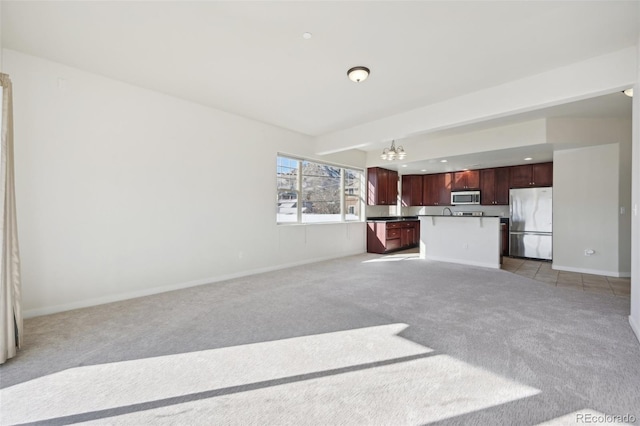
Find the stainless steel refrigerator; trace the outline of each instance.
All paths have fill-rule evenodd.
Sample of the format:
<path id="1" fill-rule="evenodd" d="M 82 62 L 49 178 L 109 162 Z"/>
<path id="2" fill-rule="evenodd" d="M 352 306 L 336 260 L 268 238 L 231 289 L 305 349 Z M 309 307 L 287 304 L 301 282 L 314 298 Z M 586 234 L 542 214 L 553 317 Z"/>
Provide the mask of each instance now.
<path id="1" fill-rule="evenodd" d="M 552 260 L 552 188 L 548 187 L 538 188 L 510 189 L 510 239 L 509 254 L 512 256 Z"/>

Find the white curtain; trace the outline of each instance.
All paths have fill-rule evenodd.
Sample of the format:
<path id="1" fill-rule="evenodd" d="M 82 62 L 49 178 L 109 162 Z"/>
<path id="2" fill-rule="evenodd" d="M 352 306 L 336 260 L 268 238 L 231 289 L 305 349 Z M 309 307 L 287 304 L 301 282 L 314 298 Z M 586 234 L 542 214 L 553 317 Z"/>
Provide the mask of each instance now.
<path id="1" fill-rule="evenodd" d="M 2 88 L 1 152 L 0 173 L 0 219 L 2 243 L 0 282 L 0 364 L 16 355 L 16 351 L 22 344 L 23 323 L 21 305 L 20 263 L 17 230 L 14 179 L 13 126 L 12 91 L 11 80 L 7 74 L 0 73 L 0 84 Z"/>

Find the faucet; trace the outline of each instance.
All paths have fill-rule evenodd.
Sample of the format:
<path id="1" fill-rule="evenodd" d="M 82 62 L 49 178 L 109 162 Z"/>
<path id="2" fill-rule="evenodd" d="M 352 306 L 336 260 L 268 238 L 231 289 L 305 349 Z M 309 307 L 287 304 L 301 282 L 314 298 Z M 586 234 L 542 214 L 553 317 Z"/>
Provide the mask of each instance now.
<path id="1" fill-rule="evenodd" d="M 443 207 L 442 213 L 443 217 L 445 215 L 445 211 L 449 210 L 448 211 L 450 216 L 454 215 L 453 214 L 452 211 L 449 207 L 445 207 L 444 209 Z"/>

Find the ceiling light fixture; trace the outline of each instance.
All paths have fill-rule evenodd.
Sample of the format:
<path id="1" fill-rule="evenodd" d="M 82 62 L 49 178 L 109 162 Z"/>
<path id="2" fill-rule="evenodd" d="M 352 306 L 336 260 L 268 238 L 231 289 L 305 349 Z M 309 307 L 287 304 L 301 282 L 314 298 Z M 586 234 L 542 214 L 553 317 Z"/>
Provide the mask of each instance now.
<path id="1" fill-rule="evenodd" d="M 366 80 L 370 72 L 370 70 L 366 67 L 362 66 L 358 66 L 352 68 L 348 70 L 347 74 L 350 80 L 351 80 L 358 83 L 363 81 Z"/>
<path id="2" fill-rule="evenodd" d="M 445 159 L 444 159 L 439 161 L 442 163 L 445 163 L 449 161 Z"/>
<path id="3" fill-rule="evenodd" d="M 532 159 L 532 157 L 528 157 L 524 158 L 524 161 L 531 161 Z"/>
<path id="4" fill-rule="evenodd" d="M 633 97 L 633 88 L 629 88 L 623 91 L 623 92 L 626 96 L 631 97 Z"/>
<path id="5" fill-rule="evenodd" d="M 401 160 L 406 157 L 406 153 L 401 145 L 396 148 L 395 141 L 392 141 L 391 147 L 384 149 L 381 155 L 381 159 L 385 160 L 392 161 L 396 159 Z"/>
<path id="6" fill-rule="evenodd" d="M 304 39 L 308 40 L 312 38 L 312 33 L 308 32 L 304 32 L 302 36 Z"/>

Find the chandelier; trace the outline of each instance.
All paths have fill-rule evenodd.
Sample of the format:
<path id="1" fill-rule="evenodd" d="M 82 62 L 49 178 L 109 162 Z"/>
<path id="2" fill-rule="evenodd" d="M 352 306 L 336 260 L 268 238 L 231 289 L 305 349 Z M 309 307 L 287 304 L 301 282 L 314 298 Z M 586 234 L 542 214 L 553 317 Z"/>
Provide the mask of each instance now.
<path id="1" fill-rule="evenodd" d="M 406 157 L 406 153 L 402 146 L 395 147 L 395 141 L 392 141 L 391 147 L 384 149 L 380 159 L 392 161 L 396 159 L 401 160 Z"/>

